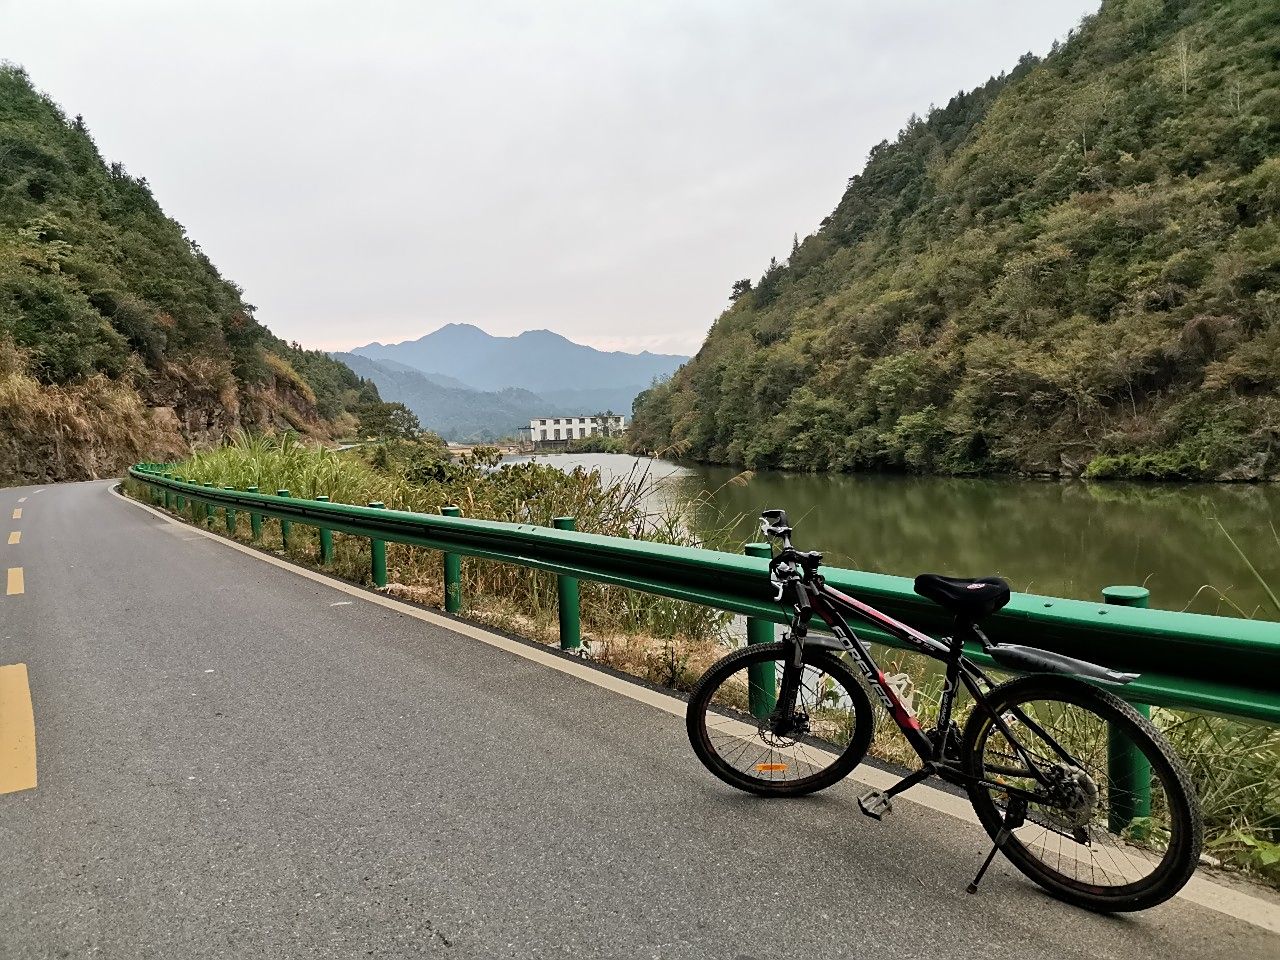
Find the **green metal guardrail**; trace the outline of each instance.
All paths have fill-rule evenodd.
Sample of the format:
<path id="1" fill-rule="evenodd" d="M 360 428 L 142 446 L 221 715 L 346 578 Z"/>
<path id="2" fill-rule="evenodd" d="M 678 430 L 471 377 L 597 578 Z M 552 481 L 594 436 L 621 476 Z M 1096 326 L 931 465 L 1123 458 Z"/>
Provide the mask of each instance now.
<path id="1" fill-rule="evenodd" d="M 576 580 L 607 583 L 740 613 L 752 618 L 748 635 L 757 640 L 772 634 L 765 622 L 786 623 L 786 614 L 771 600 L 766 558 L 575 532 L 571 529 L 467 519 L 455 515 L 435 516 L 387 509 L 380 503 L 365 507 L 292 498 L 283 490 L 276 495 L 216 489 L 181 480 L 165 465 L 141 464 L 129 470 L 130 477 L 147 486 L 158 503 L 188 504 L 210 526 L 216 509 L 248 512 L 255 537 L 260 537 L 262 518 L 280 521 L 285 540 L 294 522 L 372 540 L 372 581 L 385 586 L 385 542 L 397 542 L 444 552 L 446 609 L 455 613 L 462 605 L 459 557 L 468 556 L 524 565 L 560 575 L 562 639 L 571 645 L 577 635 Z M 1019 593 L 983 626 L 993 641 L 1021 642 L 1143 674 L 1122 692 L 1135 703 L 1178 707 L 1280 724 L 1280 623 L 1144 609 L 1121 589 L 1106 604 Z M 915 594 L 908 578 L 826 567 L 822 570 L 833 586 L 920 628 L 945 633 L 950 625 L 946 612 Z M 858 630 L 869 640 L 893 642 L 875 630 Z M 966 651 L 979 663 L 991 663 L 977 648 Z"/>

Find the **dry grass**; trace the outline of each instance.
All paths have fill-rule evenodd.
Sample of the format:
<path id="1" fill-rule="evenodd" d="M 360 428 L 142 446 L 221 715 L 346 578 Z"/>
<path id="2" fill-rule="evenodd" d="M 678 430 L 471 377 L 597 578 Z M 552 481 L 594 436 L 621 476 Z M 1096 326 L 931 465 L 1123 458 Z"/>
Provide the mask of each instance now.
<path id="1" fill-rule="evenodd" d="M 172 425 L 155 416 L 129 382 L 113 380 L 100 375 L 66 386 L 42 384 L 28 373 L 28 358 L 11 340 L 0 340 L 0 482 L 11 483 L 93 479 L 116 474 L 129 464 L 141 460 L 184 453 L 188 446 Z"/>

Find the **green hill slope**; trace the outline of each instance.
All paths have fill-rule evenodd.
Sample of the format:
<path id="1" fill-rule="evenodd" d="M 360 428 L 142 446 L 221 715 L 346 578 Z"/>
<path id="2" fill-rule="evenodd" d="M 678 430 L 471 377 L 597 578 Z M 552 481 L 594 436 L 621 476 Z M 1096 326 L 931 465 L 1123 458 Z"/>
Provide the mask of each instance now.
<path id="1" fill-rule="evenodd" d="M 68 120 L 55 104 L 35 90 L 22 69 L 0 65 L 0 481 L 78 479 L 114 473 L 133 459 L 182 455 L 192 443 L 213 442 L 236 429 L 292 428 L 322 437 L 354 427 L 353 409 L 378 397 L 375 388 L 326 355 L 281 342 L 257 322 L 236 286 L 224 279 L 179 224 L 164 215 L 145 182 L 102 160 L 80 117 Z"/>
<path id="2" fill-rule="evenodd" d="M 908 124 L 895 142 L 878 145 L 829 218 L 749 290 L 743 282 L 696 357 L 670 380 L 638 397 L 632 434 L 638 448 L 681 446 L 695 458 L 761 467 L 846 470 L 881 469 L 959 473 L 1004 471 L 1121 476 L 1252 479 L 1280 474 L 1280 9 L 1274 0 L 1110 0 L 1043 62 L 1027 56 L 1014 70 Z"/>

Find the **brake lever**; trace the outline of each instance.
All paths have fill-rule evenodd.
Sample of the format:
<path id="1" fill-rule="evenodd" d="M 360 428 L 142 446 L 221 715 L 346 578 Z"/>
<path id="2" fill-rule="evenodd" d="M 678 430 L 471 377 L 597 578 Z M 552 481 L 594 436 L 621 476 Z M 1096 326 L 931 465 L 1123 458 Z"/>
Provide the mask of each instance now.
<path id="1" fill-rule="evenodd" d="M 782 602 L 787 582 L 794 578 L 795 572 L 794 564 L 784 559 L 784 555 L 781 554 L 771 559 L 769 566 L 769 576 L 777 591 L 773 598 L 774 602 Z"/>

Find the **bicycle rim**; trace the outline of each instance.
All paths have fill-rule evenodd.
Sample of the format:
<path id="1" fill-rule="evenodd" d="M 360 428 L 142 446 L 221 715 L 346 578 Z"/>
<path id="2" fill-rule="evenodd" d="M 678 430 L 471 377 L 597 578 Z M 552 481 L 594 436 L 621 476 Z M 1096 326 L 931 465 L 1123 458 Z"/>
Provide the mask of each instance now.
<path id="1" fill-rule="evenodd" d="M 1092 688 L 1016 681 L 1005 697 L 994 695 L 991 703 L 1009 731 L 1007 736 L 988 714 L 974 718 L 974 732 L 966 738 L 972 771 L 1008 788 L 972 787 L 973 803 L 988 830 L 1009 825 L 1011 810 L 1015 824 L 1003 848 L 1010 860 L 1037 882 L 1082 904 L 1099 909 L 1139 909 L 1171 897 L 1193 871 L 1199 836 L 1184 774 L 1156 734 L 1131 708 Z M 1018 800 L 1017 790 L 1034 794 L 1039 800 Z"/>
<path id="2" fill-rule="evenodd" d="M 786 655 L 779 643 L 737 651 L 711 669 L 691 698 L 689 733 L 701 758 L 714 773 L 733 785 L 760 793 L 797 794 L 819 789 L 843 777 L 861 758 L 871 737 L 871 708 L 862 687 L 839 661 L 823 656 L 805 658 L 793 718 L 795 729 L 779 730 L 777 707 Z"/>

